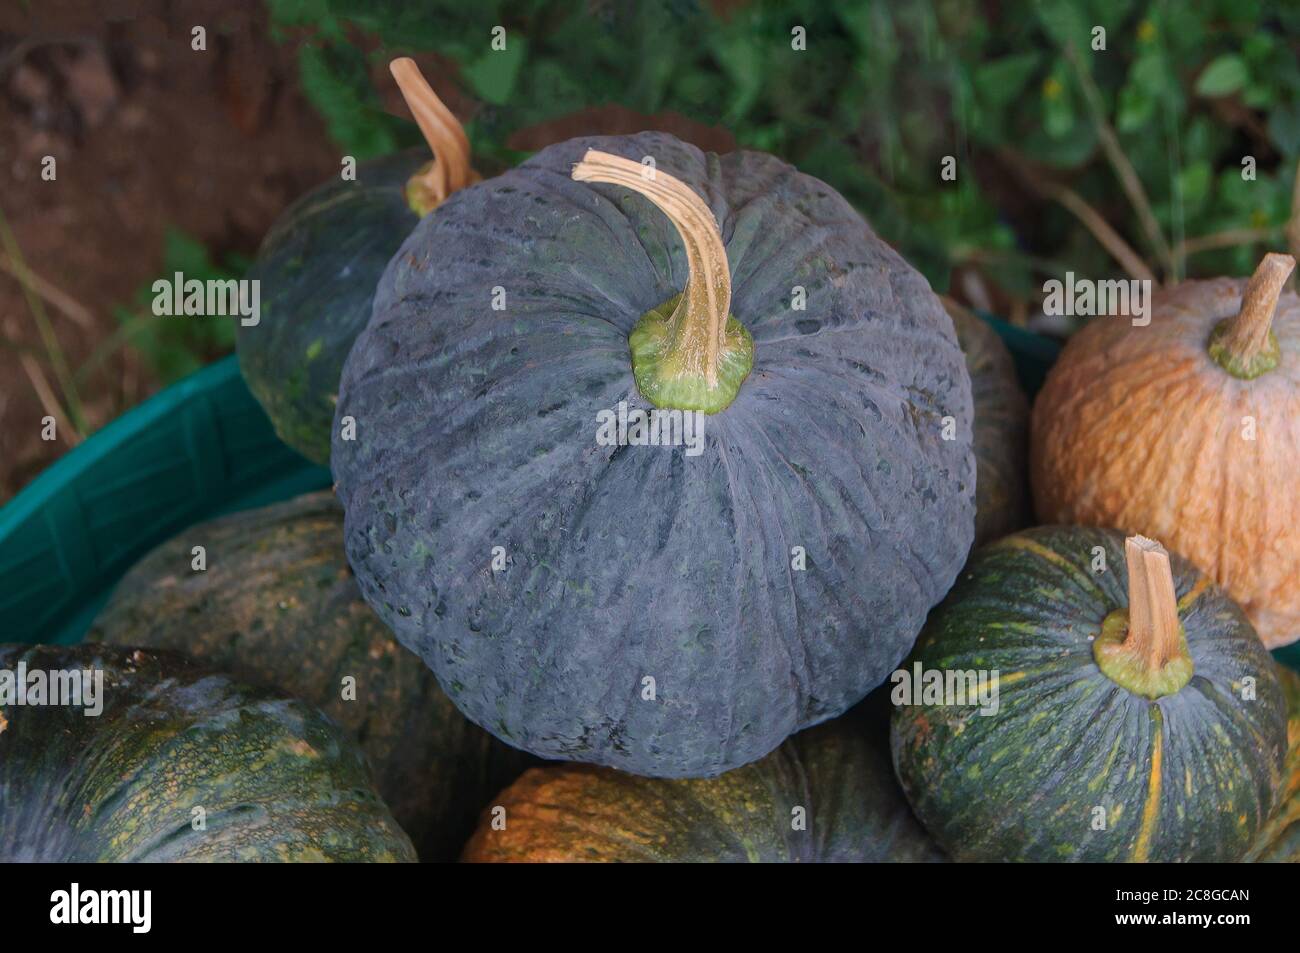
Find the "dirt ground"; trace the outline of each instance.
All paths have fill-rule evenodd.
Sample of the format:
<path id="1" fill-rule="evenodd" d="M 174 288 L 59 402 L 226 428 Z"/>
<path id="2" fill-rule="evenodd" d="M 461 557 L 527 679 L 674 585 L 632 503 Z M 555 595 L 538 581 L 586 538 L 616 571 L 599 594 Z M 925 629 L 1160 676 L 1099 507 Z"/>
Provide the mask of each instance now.
<path id="1" fill-rule="evenodd" d="M 232 250 L 251 255 L 268 225 L 289 201 L 331 172 L 339 161 L 320 121 L 296 87 L 295 47 L 272 42 L 261 4 L 218 2 L 65 3 L 35 0 L 29 17 L 13 2 L 0 9 L 0 209 L 34 277 L 52 332 L 52 341 L 43 340 L 7 253 L 0 252 L 0 503 L 71 446 L 80 436 L 63 420 L 56 443 L 41 440 L 41 420 L 63 393 L 53 349 L 74 370 L 119 327 L 113 311 L 159 273 L 165 232 L 171 225 L 206 243 L 219 256 Z M 156 388 L 130 349 L 120 349 L 78 387 L 88 430 L 93 431 Z M 207 25 L 207 52 L 190 49 L 190 24 Z M 55 180 L 42 180 L 42 159 L 49 154 L 57 160 Z"/>
<path id="2" fill-rule="evenodd" d="M 7 252 L 0 245 L 0 505 L 75 444 L 159 387 L 133 349 L 112 344 L 120 323 L 114 312 L 161 272 L 164 235 L 171 226 L 204 243 L 217 261 L 234 251 L 251 257 L 268 226 L 290 201 L 338 170 L 339 152 L 297 84 L 297 36 L 279 44 L 270 38 L 266 10 L 255 0 L 12 0 L 0 6 L 0 228 L 7 223 L 28 266 L 51 332 L 44 337 Z M 646 117 L 610 105 L 516 132 L 509 145 L 529 150 L 582 133 L 617 133 L 658 126 L 716 152 L 735 148 L 729 133 L 672 115 Z M 91 354 L 112 353 L 74 384 L 87 426 L 79 434 L 65 417 L 60 362 L 72 375 Z M 462 95 L 448 66 L 416 57 L 462 119 L 478 106 Z M 394 86 L 379 62 L 373 79 L 390 111 L 407 115 Z M 207 29 L 207 51 L 193 51 L 189 30 L 198 23 Z M 57 441 L 42 440 L 42 417 L 57 418 Z M 41 175 L 44 156 L 56 157 L 56 178 L 47 182 Z"/>

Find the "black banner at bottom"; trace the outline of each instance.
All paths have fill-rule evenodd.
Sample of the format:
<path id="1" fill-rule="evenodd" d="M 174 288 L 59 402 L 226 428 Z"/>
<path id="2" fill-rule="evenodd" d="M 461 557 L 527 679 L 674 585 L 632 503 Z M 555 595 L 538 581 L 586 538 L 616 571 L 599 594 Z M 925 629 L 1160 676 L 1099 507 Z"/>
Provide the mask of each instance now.
<path id="1" fill-rule="evenodd" d="M 7 949 L 30 933 L 142 944 L 155 939 L 216 941 L 256 937 L 259 943 L 365 940 L 406 931 L 489 931 L 495 942 L 505 933 L 552 932 L 561 925 L 580 931 L 643 930 L 647 939 L 680 936 L 679 926 L 727 937 L 768 929 L 783 919 L 805 924 L 813 917 L 818 935 L 841 924 L 866 940 L 898 929 L 973 930 L 1011 918 L 1024 929 L 1055 928 L 1054 936 L 1161 934 L 1181 938 L 1193 931 L 1228 941 L 1258 929 L 1279 929 L 1294 920 L 1294 881 L 1286 867 L 1265 865 L 1115 866 L 1033 866 L 941 864 L 739 868 L 697 867 L 600 870 L 590 867 L 393 866 L 172 866 L 10 865 L 0 871 Z"/>

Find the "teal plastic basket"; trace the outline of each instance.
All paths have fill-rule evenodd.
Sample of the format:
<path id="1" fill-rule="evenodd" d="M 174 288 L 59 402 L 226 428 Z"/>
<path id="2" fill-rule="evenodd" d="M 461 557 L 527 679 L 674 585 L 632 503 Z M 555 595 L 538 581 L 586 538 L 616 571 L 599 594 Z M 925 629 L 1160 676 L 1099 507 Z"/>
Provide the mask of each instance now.
<path id="1" fill-rule="evenodd" d="M 116 582 L 135 561 L 155 546 L 192 524 L 228 512 L 260 506 L 331 484 L 330 472 L 305 460 L 277 439 L 270 422 L 243 382 L 236 357 L 228 357 L 169 387 L 103 428 L 56 462 L 0 510 L 0 642 L 72 643 L 80 641 Z"/>
<path id="2" fill-rule="evenodd" d="M 245 386 L 233 355 L 173 385 L 102 429 L 60 459 L 0 510 L 0 642 L 74 643 L 80 641 L 121 575 L 146 552 L 191 525 L 230 512 L 257 507 L 331 485 L 328 469 L 311 464 L 278 440 L 267 417 Z M 1057 342 L 982 314 L 1009 346 L 1025 391 L 1036 394 L 1059 350 Z M 1299 643 L 1274 654 L 1300 670 Z"/>

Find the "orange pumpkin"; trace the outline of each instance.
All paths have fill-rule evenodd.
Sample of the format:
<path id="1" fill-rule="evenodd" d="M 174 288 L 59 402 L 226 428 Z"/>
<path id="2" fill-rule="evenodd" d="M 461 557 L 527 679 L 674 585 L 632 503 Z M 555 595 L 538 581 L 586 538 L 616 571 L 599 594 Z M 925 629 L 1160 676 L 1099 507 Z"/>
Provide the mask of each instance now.
<path id="1" fill-rule="evenodd" d="M 1035 403 L 1031 435 L 1031 480 L 1037 514 L 1042 522 L 1106 526 L 1161 539 L 1207 572 L 1243 606 L 1265 644 L 1274 648 L 1300 639 L 1300 297 L 1282 289 L 1296 261 L 1288 255 L 1268 254 L 1249 281 L 1225 278 L 1186 282 L 1156 295 L 1145 327 L 1118 316 L 1097 318 L 1070 340 Z"/>

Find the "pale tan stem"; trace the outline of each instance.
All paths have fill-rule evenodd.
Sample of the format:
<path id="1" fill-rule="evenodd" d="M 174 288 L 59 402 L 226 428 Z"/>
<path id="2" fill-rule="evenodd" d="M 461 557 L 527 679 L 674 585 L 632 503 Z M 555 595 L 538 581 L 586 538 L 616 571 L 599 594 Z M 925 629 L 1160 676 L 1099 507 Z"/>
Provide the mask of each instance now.
<path id="1" fill-rule="evenodd" d="M 412 58 L 401 57 L 390 62 L 390 70 L 412 114 L 433 154 L 433 164 L 423 176 L 431 196 L 439 203 L 454 192 L 467 186 L 478 178 L 471 166 L 469 142 L 462 126 L 425 80 Z"/>
<path id="2" fill-rule="evenodd" d="M 1249 362 L 1269 347 L 1269 336 L 1273 317 L 1281 292 L 1296 263 L 1296 259 L 1287 254 L 1267 253 L 1250 279 L 1244 292 L 1241 307 L 1236 317 L 1229 322 L 1221 341 L 1225 348 L 1243 362 Z"/>
<path id="3" fill-rule="evenodd" d="M 589 150 L 571 172 L 573 180 L 620 185 L 646 197 L 667 216 L 681 236 L 687 255 L 688 275 L 681 299 L 672 316 L 674 346 L 681 357 L 683 370 L 702 372 L 710 388 L 717 387 L 719 355 L 725 344 L 725 333 L 731 298 L 729 267 L 718 224 L 709 208 L 689 186 L 667 173 L 628 159 L 596 150 Z"/>
<path id="4" fill-rule="evenodd" d="M 1159 543 L 1142 536 L 1126 538 L 1125 551 L 1129 584 L 1129 628 L 1123 644 L 1125 649 L 1145 662 L 1149 671 L 1158 672 L 1181 651 L 1181 635 L 1176 595 L 1168 552 Z"/>

